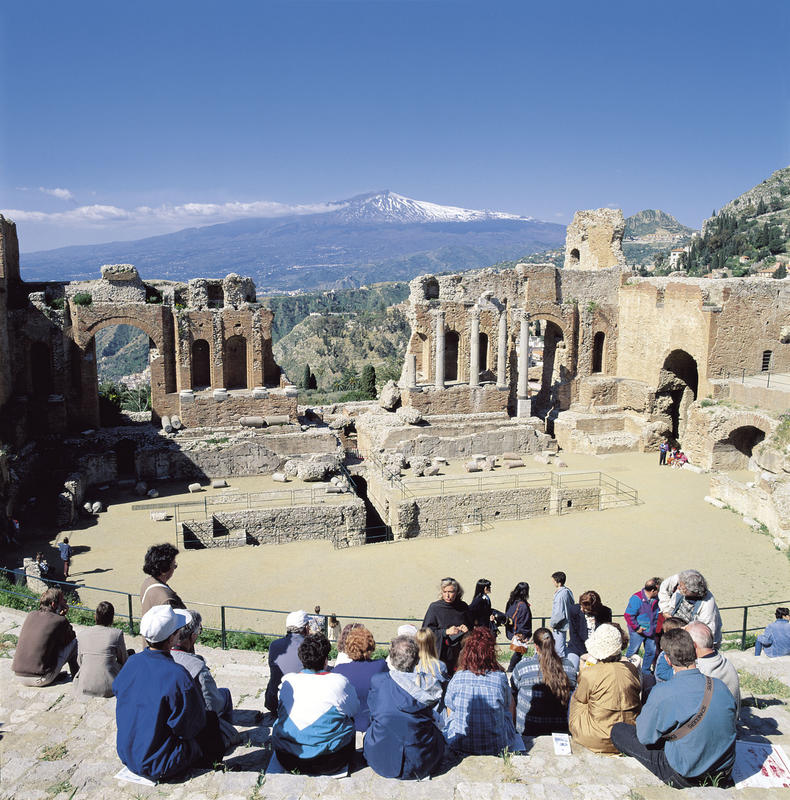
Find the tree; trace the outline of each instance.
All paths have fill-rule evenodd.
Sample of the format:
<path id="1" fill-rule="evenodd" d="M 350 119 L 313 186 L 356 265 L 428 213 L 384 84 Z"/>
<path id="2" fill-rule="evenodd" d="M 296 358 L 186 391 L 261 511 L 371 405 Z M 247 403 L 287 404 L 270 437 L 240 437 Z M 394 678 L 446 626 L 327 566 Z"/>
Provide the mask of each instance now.
<path id="1" fill-rule="evenodd" d="M 787 270 L 784 262 L 781 262 L 776 270 L 773 275 L 773 278 L 778 279 L 782 279 L 787 277 Z"/>
<path id="2" fill-rule="evenodd" d="M 375 399 L 376 395 L 376 379 L 375 368 L 370 364 L 366 364 L 362 370 L 361 379 L 361 391 L 366 395 L 368 399 Z"/>
<path id="3" fill-rule="evenodd" d="M 307 389 L 311 388 L 310 386 L 312 375 L 310 368 L 309 363 L 305 364 L 305 365 L 301 380 L 299 384 L 299 388 Z"/>

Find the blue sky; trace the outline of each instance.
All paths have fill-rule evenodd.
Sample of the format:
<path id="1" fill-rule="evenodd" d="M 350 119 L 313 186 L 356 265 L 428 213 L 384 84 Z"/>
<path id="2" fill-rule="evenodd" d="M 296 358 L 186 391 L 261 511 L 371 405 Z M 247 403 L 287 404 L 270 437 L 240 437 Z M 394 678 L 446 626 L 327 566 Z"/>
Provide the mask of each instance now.
<path id="1" fill-rule="evenodd" d="M 460 0 L 228 2 L 57 3 L 29 0 L 4 7 L 1 30 L 0 209 L 17 221 L 23 252 L 70 244 L 134 238 L 245 215 L 277 213 L 386 188 L 411 197 L 449 205 L 505 211 L 566 223 L 577 208 L 616 205 L 628 215 L 644 208 L 662 208 L 695 227 L 713 210 L 790 162 L 789 2 L 670 2 L 464 2 Z"/>

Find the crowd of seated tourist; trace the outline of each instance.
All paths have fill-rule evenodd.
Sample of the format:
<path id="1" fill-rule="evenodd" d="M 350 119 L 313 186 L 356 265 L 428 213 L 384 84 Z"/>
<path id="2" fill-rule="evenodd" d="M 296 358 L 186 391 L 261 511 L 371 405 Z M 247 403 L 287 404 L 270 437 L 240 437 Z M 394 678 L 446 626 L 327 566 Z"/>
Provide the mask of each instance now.
<path id="1" fill-rule="evenodd" d="M 387 778 L 424 779 L 464 755 L 493 755 L 526 750 L 523 737 L 565 733 L 578 745 L 597 753 L 631 755 L 667 783 L 679 787 L 728 782 L 734 759 L 735 726 L 741 704 L 737 671 L 720 652 L 721 620 L 716 602 L 700 572 L 688 569 L 665 580 L 652 576 L 628 600 L 623 613 L 626 629 L 612 622 L 612 613 L 595 590 L 584 591 L 576 604 L 562 571 L 551 575 L 555 593 L 550 624 L 532 631 L 528 583 L 517 582 L 502 614 L 491 607 L 490 581 L 480 579 L 472 612 L 463 600 L 463 589 L 453 577 L 441 579 L 439 598 L 429 605 L 421 629 L 403 624 L 385 652 L 377 652 L 373 634 L 360 622 L 342 627 L 332 614 L 326 628 L 337 636 L 337 658 L 330 664 L 331 643 L 323 630 L 310 629 L 315 617 L 300 610 L 287 614 L 285 635 L 269 646 L 270 679 L 265 689 L 265 707 L 271 712 L 273 756 L 267 770 L 297 771 L 307 775 L 343 775 L 364 759 L 375 772 Z M 78 692 L 104 697 L 116 696 L 117 752 L 127 769 L 151 780 L 167 780 L 193 767 L 216 765 L 242 738 L 234 726 L 230 691 L 218 687 L 205 660 L 194 651 L 203 627 L 199 612 L 188 610 L 167 583 L 175 571 L 177 550 L 170 545 L 156 545 L 146 553 L 140 631 L 146 646 L 139 654 L 126 650 L 123 634 L 112 626 L 114 609 L 104 601 L 96 608 L 96 626 L 77 637 L 65 617 L 68 606 L 60 589 L 48 589 L 23 624 L 12 668 L 26 686 L 46 686 L 60 678 L 60 669 L 68 662 Z M 756 646 L 774 657 L 788 654 L 789 611 L 781 607 Z M 511 658 L 507 670 L 499 661 L 496 634 L 500 622 L 506 626 Z"/>

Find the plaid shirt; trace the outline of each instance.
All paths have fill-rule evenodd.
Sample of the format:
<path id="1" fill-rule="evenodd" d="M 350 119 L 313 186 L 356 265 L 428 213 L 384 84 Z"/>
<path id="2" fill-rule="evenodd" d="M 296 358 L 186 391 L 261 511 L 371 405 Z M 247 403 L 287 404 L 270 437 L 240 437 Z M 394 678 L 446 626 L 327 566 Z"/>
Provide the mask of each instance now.
<path id="1" fill-rule="evenodd" d="M 522 659 L 515 668 L 511 679 L 513 690 L 517 696 L 516 719 L 516 730 L 527 735 L 535 735 L 568 731 L 568 705 L 563 706 L 543 681 L 538 658 Z M 576 670 L 570 661 L 563 659 L 562 665 L 570 681 L 572 690 L 576 687 Z"/>
<path id="2" fill-rule="evenodd" d="M 482 755 L 496 755 L 507 746 L 511 746 L 516 734 L 510 713 L 511 694 L 505 672 L 490 672 L 484 675 L 476 675 L 469 671 L 457 671 L 450 682 L 444 699 L 449 712 L 445 725 L 445 736 L 450 746 L 463 753 Z"/>

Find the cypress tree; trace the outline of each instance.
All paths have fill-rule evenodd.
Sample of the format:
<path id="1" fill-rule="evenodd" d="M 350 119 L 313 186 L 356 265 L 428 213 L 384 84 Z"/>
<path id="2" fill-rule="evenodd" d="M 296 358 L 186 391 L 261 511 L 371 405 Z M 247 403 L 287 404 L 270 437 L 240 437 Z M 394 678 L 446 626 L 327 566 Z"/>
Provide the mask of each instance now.
<path id="1" fill-rule="evenodd" d="M 311 382 L 312 375 L 309 364 L 305 364 L 304 370 L 300 384 L 300 388 L 309 389 Z"/>
<path id="2" fill-rule="evenodd" d="M 376 378 L 374 366 L 370 364 L 366 364 L 363 369 L 361 376 L 361 391 L 365 394 L 368 399 L 375 399 L 376 395 Z"/>

